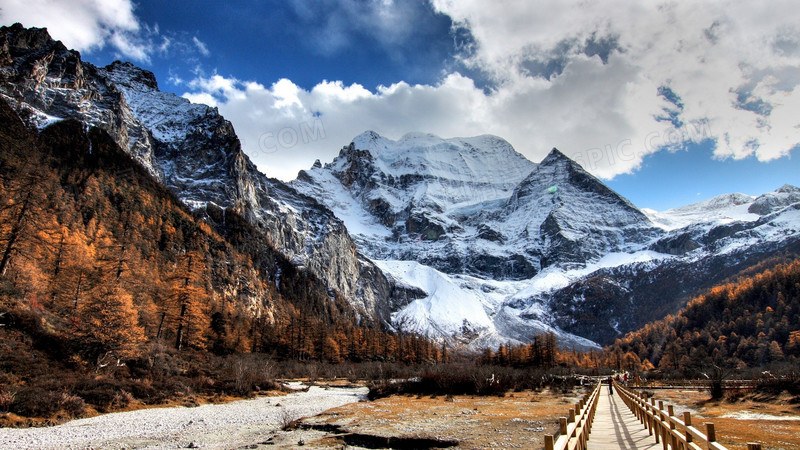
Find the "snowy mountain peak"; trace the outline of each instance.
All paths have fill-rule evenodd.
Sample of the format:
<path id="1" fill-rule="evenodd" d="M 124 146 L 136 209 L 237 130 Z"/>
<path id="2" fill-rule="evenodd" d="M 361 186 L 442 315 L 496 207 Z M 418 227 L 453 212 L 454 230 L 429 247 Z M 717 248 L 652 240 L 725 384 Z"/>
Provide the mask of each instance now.
<path id="1" fill-rule="evenodd" d="M 734 221 L 743 220 L 747 221 L 755 220 L 760 216 L 748 212 L 748 208 L 756 197 L 740 193 L 732 193 L 720 195 L 704 201 L 682 207 L 660 212 L 650 209 L 643 210 L 655 225 L 666 230 L 672 230 L 686 227 L 690 225 L 702 223 L 717 224 L 726 224 Z"/>
<path id="2" fill-rule="evenodd" d="M 657 211 L 650 209 L 644 210 L 653 223 L 666 230 L 674 230 L 694 225 L 704 224 L 708 226 L 728 224 L 734 222 L 751 222 L 800 201 L 800 189 L 787 184 L 773 192 L 769 192 L 757 197 L 741 193 L 734 193 L 724 194 L 693 204 L 664 211 Z"/>
<path id="3" fill-rule="evenodd" d="M 388 144 L 392 141 L 371 130 L 368 130 L 355 137 L 352 141 L 353 147 L 357 149 L 364 150 L 373 149 L 377 151 L 388 146 Z"/>
<path id="4" fill-rule="evenodd" d="M 407 162 L 411 162 L 414 157 L 418 158 L 442 160 L 456 158 L 458 154 L 466 158 L 481 156 L 499 156 L 508 160 L 499 162 L 522 162 L 527 166 L 533 166 L 526 158 L 515 151 L 511 144 L 499 137 L 491 135 L 483 135 L 465 138 L 453 138 L 445 139 L 432 134 L 415 132 L 405 134 L 399 140 L 394 140 L 384 137 L 373 131 L 367 131 L 353 138 L 352 149 L 345 147 L 339 155 L 344 157 L 348 150 L 367 150 L 374 157 L 391 164 L 403 159 Z"/>
<path id="5" fill-rule="evenodd" d="M 545 165 L 551 165 L 557 162 L 562 161 L 566 161 L 571 160 L 566 156 L 561 151 L 554 147 L 542 161 L 540 164 Z"/>
<path id="6" fill-rule="evenodd" d="M 598 179 L 584 170 L 581 166 L 558 150 L 554 148 L 530 174 L 518 186 L 509 200 L 509 208 L 514 209 L 521 208 L 526 201 L 534 201 L 543 196 L 564 199 L 574 198 L 579 193 L 592 196 L 596 200 L 602 198 L 604 203 L 615 204 L 641 219 L 645 216 L 632 204 L 608 187 Z"/>
<path id="7" fill-rule="evenodd" d="M 359 186 L 352 189 L 362 190 L 382 187 L 377 193 L 393 206 L 392 211 L 400 211 L 412 204 L 434 203 L 441 207 L 468 202 L 472 203 L 508 197 L 511 191 L 535 166 L 503 139 L 488 135 L 465 138 L 444 139 L 430 134 L 410 133 L 395 141 L 381 136 L 373 131 L 367 131 L 353 139 L 352 144 L 344 148 L 330 166 L 331 171 L 347 186 Z"/>

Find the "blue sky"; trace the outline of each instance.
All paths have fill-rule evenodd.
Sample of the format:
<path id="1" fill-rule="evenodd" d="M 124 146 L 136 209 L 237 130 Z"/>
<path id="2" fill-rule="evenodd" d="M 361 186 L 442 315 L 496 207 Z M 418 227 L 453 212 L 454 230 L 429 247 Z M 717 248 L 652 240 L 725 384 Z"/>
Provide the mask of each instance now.
<path id="1" fill-rule="evenodd" d="M 116 59 L 130 60 L 156 73 L 161 89 L 215 106 L 233 123 L 247 153 L 266 174 L 288 180 L 318 159 L 328 162 L 356 135 L 368 128 L 395 140 L 407 132 L 420 131 L 448 137 L 489 133 L 503 137 L 536 163 L 556 146 L 638 206 L 665 210 L 729 192 L 762 193 L 787 183 L 800 185 L 800 13 L 791 0 L 771 2 L 769 8 L 743 1 L 648 4 L 615 0 L 602 4 L 573 1 L 507 1 L 498 7 L 476 0 L 346 0 L 241 2 L 170 2 L 115 0 L 7 0 L 0 9 L 0 22 L 49 27 L 51 34 L 95 64 L 104 65 Z"/>

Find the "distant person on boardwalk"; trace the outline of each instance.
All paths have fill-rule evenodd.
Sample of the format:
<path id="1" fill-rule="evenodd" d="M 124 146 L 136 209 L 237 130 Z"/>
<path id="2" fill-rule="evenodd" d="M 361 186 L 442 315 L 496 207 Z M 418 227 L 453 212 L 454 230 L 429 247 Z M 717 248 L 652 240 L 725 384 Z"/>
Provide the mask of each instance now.
<path id="1" fill-rule="evenodd" d="M 609 395 L 613 395 L 613 379 L 612 377 L 608 377 L 607 382 L 608 382 L 609 390 Z"/>

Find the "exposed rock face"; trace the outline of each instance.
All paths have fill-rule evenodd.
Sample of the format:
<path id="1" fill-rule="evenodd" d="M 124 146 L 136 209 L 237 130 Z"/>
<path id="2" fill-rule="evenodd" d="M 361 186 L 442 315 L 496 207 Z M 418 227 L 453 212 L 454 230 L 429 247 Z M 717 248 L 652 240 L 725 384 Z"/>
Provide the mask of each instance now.
<path id="1" fill-rule="evenodd" d="M 153 160 L 153 143 L 149 132 L 132 114 L 122 93 L 100 73 L 95 66 L 82 62 L 79 52 L 66 49 L 60 41 L 53 41 L 45 29 L 26 29 L 19 24 L 0 28 L 0 61 L 4 61 L 0 73 L 0 90 L 10 103 L 29 115 L 29 121 L 37 125 L 45 125 L 53 118 L 74 117 L 89 126 L 96 126 L 105 129 L 123 149 L 129 149 L 131 155 L 158 178 L 162 179 Z"/>
<path id="2" fill-rule="evenodd" d="M 392 290 L 384 276 L 366 258 L 361 258 L 344 225 L 327 208 L 283 183 L 262 175 L 243 152 L 232 125 L 219 114 L 216 108 L 195 104 L 173 94 L 161 92 L 152 73 L 127 63 L 116 62 L 102 69 L 82 61 L 78 52 L 67 50 L 59 41 L 53 41 L 44 29 L 27 29 L 17 25 L 0 28 L 0 61 L 4 62 L 0 75 L 0 93 L 19 109 L 28 111 L 31 122 L 38 124 L 67 117 L 76 118 L 88 126 L 96 126 L 105 130 L 154 176 L 190 206 L 201 207 L 209 203 L 236 210 L 264 232 L 275 246 L 297 265 L 305 267 L 327 283 L 329 288 L 349 300 L 366 320 L 385 321 L 389 314 L 383 306 Z"/>

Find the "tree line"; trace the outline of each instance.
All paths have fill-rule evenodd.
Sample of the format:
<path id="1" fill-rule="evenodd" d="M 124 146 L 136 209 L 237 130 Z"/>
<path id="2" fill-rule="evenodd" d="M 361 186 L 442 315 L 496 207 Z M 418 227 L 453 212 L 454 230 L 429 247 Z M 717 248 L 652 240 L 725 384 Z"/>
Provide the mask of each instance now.
<path id="1" fill-rule="evenodd" d="M 760 273 L 718 286 L 695 298 L 677 314 L 649 324 L 636 332 L 630 333 L 606 349 L 610 362 L 620 368 L 650 367 L 669 372 L 691 375 L 708 370 L 712 367 L 745 368 L 769 368 L 796 367 L 800 359 L 800 260 L 775 266 Z"/>

